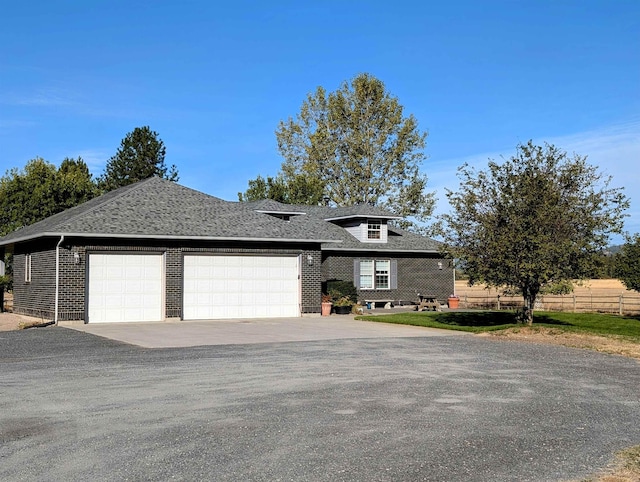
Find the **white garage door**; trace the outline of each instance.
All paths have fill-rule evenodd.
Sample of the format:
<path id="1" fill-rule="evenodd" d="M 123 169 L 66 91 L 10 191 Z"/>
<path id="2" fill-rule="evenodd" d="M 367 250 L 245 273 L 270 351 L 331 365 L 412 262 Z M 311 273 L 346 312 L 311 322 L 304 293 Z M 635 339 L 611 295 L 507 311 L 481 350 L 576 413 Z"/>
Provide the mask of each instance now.
<path id="1" fill-rule="evenodd" d="M 163 321 L 163 256 L 159 254 L 89 254 L 88 267 L 88 322 L 101 322 Z"/>
<path id="2" fill-rule="evenodd" d="M 294 317 L 300 315 L 299 300 L 298 257 L 264 256 L 227 256 L 191 255 L 184 258 L 184 319 L 192 320 L 209 319 L 278 317 Z"/>

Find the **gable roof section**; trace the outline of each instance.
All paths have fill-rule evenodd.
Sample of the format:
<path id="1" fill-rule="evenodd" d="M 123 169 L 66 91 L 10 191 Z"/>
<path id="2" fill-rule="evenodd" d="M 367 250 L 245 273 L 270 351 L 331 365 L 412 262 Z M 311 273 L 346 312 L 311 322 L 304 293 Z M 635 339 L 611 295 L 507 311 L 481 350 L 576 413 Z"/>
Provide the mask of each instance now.
<path id="1" fill-rule="evenodd" d="M 268 215 L 259 213 L 241 203 L 229 202 L 179 185 L 173 182 L 154 177 L 110 192 L 33 224 L 15 231 L 0 239 L 0 246 L 47 236 L 61 236 L 129 238 L 178 239 L 318 242 L 327 243 L 340 241 L 326 235 L 326 230 L 311 229 L 307 226 L 293 225 Z"/>

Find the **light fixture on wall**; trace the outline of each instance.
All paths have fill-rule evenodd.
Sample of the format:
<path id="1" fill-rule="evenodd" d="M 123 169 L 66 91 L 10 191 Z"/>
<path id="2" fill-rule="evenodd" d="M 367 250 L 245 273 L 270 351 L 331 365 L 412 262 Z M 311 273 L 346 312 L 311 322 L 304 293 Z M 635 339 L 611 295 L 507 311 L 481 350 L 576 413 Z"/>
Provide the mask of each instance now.
<path id="1" fill-rule="evenodd" d="M 437 264 L 438 265 L 438 269 L 441 270 L 443 269 L 443 263 L 439 261 Z"/>
<path id="2" fill-rule="evenodd" d="M 73 253 L 74 263 L 75 265 L 80 264 L 80 256 L 78 252 L 77 251 Z"/>
<path id="3" fill-rule="evenodd" d="M 313 255 L 309 254 L 307 256 L 307 262 L 309 266 L 312 266 L 314 262 L 314 260 Z"/>

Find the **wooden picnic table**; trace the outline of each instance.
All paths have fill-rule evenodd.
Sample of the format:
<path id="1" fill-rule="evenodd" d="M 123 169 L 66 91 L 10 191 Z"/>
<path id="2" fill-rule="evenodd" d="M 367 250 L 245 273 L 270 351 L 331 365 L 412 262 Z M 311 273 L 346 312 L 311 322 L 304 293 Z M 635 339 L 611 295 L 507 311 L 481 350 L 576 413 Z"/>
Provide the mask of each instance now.
<path id="1" fill-rule="evenodd" d="M 441 311 L 440 304 L 435 295 L 424 295 L 418 294 L 419 302 L 418 306 L 417 311 L 431 310 L 436 311 Z"/>

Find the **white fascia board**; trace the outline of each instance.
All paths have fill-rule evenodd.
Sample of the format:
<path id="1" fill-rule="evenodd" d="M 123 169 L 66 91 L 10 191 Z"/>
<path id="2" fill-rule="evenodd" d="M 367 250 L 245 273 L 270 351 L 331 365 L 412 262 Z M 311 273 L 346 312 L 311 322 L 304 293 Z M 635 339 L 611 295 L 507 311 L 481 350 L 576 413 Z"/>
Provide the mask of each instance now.
<path id="1" fill-rule="evenodd" d="M 361 252 L 365 253 L 368 252 L 391 253 L 418 253 L 437 254 L 441 253 L 437 250 L 430 250 L 408 249 L 379 249 L 349 248 L 335 247 L 331 246 L 333 247 L 322 248 L 323 252 L 329 251 L 350 252 Z"/>
<path id="2" fill-rule="evenodd" d="M 376 215 L 363 215 L 359 214 L 357 215 L 350 215 L 337 217 L 327 218 L 323 219 L 326 221 L 333 221 L 351 219 L 378 219 L 397 220 L 401 220 L 405 218 L 398 216 Z"/>
<path id="3" fill-rule="evenodd" d="M 255 212 L 265 214 L 273 214 L 294 215 L 304 215 L 308 214 L 306 212 L 292 211 L 285 211 L 265 210 L 255 210 Z"/>
<path id="4" fill-rule="evenodd" d="M 0 246 L 5 246 L 40 238 L 49 237 L 59 237 L 61 236 L 79 238 L 97 238 L 120 239 L 146 239 L 169 240 L 219 241 L 231 241 L 276 242 L 287 242 L 294 243 L 298 242 L 307 243 L 342 243 L 342 240 L 320 239 L 271 238 L 243 237 L 200 236 L 183 236 L 161 235 L 146 235 L 102 233 L 67 233 L 45 232 L 37 234 L 15 239 L 5 243 L 1 243 Z"/>

